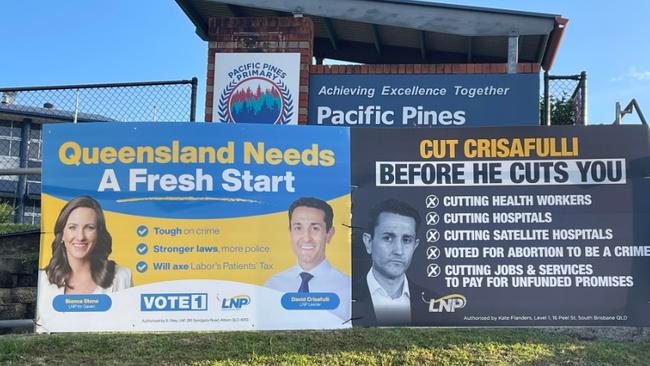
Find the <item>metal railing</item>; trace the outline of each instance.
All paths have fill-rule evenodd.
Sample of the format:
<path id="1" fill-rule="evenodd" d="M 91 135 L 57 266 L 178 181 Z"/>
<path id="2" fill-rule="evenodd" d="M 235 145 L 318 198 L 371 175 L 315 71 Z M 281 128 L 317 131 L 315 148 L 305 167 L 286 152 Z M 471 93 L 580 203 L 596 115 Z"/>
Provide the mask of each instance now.
<path id="1" fill-rule="evenodd" d="M 198 79 L 195 77 L 190 80 L 114 83 L 69 85 L 0 88 L 2 96 L 2 104 L 16 106 L 17 111 L 38 112 L 45 116 L 73 121 L 195 121 Z"/>
<path id="2" fill-rule="evenodd" d="M 628 104 L 625 108 L 621 109 L 621 105 L 620 102 L 616 102 L 616 113 L 615 120 L 613 124 L 620 125 L 623 117 L 627 114 L 631 114 L 635 110 L 642 124 L 647 125 L 646 119 L 645 118 L 635 98 L 633 98 Z"/>

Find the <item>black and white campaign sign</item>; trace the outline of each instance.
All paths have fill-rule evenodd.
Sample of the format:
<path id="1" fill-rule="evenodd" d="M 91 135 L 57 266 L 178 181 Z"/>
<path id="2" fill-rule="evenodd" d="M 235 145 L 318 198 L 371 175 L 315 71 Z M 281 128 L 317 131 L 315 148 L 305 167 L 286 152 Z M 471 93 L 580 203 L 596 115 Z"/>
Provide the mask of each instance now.
<path id="1" fill-rule="evenodd" d="M 398 74 L 392 75 L 372 74 L 350 75 L 314 74 L 310 76 L 308 124 L 365 127 L 427 127 L 490 126 L 539 125 L 539 74 L 535 73 L 519 74 Z"/>
<path id="2" fill-rule="evenodd" d="M 358 325 L 545 326 L 563 325 L 596 326 L 650 326 L 650 152 L 647 126 L 554 126 L 549 127 L 470 128 L 429 129 L 352 129 L 353 247 L 353 318 Z M 404 315 L 394 317 L 388 309 Z M 420 223 L 418 228 L 413 213 L 417 214 Z"/>

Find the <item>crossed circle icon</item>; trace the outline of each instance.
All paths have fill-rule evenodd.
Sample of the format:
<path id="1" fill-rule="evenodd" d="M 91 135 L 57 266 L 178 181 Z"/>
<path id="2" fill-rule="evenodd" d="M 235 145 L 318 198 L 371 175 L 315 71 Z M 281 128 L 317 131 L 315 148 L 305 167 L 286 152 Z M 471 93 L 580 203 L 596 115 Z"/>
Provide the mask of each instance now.
<path id="1" fill-rule="evenodd" d="M 428 195 L 425 200 L 426 206 L 426 208 L 436 208 L 439 204 L 439 198 L 435 195 L 431 194 L 433 195 Z"/>
<path id="2" fill-rule="evenodd" d="M 426 221 L 427 225 L 437 225 L 437 224 L 439 221 L 439 215 L 435 212 L 428 212 L 426 216 Z"/>
<path id="3" fill-rule="evenodd" d="M 441 271 L 439 265 L 435 264 L 430 264 L 427 268 L 427 276 L 430 277 L 436 277 L 440 275 Z"/>
<path id="4" fill-rule="evenodd" d="M 427 242 L 437 242 L 440 238 L 440 233 L 435 229 L 431 229 L 426 232 L 426 238 Z"/>
<path id="5" fill-rule="evenodd" d="M 440 257 L 440 250 L 438 247 L 434 246 L 429 246 L 426 251 L 427 259 L 430 260 L 434 260 Z"/>

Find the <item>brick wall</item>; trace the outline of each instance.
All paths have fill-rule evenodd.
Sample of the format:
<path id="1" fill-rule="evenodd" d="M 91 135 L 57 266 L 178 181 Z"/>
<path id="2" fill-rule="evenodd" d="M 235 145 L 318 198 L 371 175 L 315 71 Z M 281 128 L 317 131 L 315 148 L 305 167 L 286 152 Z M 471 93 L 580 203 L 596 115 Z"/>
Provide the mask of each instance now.
<path id="1" fill-rule="evenodd" d="M 37 274 L 38 270 L 37 265 L 39 246 L 40 233 L 36 232 L 21 234 L 10 234 L 0 235 L 0 320 L 32 319 L 35 317 Z M 11 329 L 0 329 L 0 334 L 15 331 Z"/>
<path id="2" fill-rule="evenodd" d="M 307 123 L 307 113 L 309 73 L 313 52 L 313 22 L 308 18 L 276 17 L 218 17 L 209 19 L 209 37 L 205 121 L 212 121 L 215 53 L 263 52 L 268 53 L 300 53 L 300 82 L 299 111 L 299 123 Z"/>

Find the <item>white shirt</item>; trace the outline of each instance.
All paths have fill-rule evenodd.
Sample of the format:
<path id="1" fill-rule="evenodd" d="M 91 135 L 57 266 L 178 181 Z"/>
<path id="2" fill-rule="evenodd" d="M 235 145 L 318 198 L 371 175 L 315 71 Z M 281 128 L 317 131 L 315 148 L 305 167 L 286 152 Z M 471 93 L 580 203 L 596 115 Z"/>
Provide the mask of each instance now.
<path id="1" fill-rule="evenodd" d="M 92 294 L 106 294 L 115 292 L 132 287 L 132 277 L 130 269 L 116 264 L 114 278 L 111 286 L 104 288 L 98 285 L 96 287 Z M 44 270 L 39 270 L 39 281 L 38 285 L 39 295 L 44 298 L 51 299 L 58 295 L 62 295 L 65 291 L 65 287 L 59 287 L 55 284 L 51 284 L 48 279 L 47 274 Z"/>
<path id="2" fill-rule="evenodd" d="M 38 289 L 37 312 L 37 324 L 44 326 L 47 330 L 47 321 L 56 317 L 75 317 L 75 313 L 71 312 L 58 312 L 54 310 L 52 303 L 55 296 L 65 294 L 65 287 L 60 287 L 50 283 L 47 274 L 44 270 L 39 270 L 38 277 Z M 129 288 L 133 286 L 131 272 L 129 268 L 116 265 L 115 269 L 115 273 L 112 285 L 107 288 L 102 288 L 98 284 L 92 294 L 109 294 Z"/>
<path id="3" fill-rule="evenodd" d="M 339 306 L 335 309 L 331 311 L 340 318 L 345 321 L 350 320 L 351 288 L 351 281 L 349 277 L 330 265 L 326 259 L 311 270 L 307 271 L 301 268 L 299 263 L 292 267 L 271 277 L 263 286 L 269 288 L 285 293 L 290 292 L 297 292 L 300 287 L 302 280 L 299 273 L 305 272 L 309 273 L 314 277 L 308 282 L 309 292 L 328 292 L 337 294 L 340 300 Z"/>
<path id="4" fill-rule="evenodd" d="M 411 322 L 410 295 L 407 276 L 403 275 L 402 293 L 396 298 L 392 298 L 381 285 L 377 281 L 371 268 L 366 277 L 369 290 L 371 297 L 376 318 L 379 324 L 407 324 Z"/>

